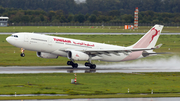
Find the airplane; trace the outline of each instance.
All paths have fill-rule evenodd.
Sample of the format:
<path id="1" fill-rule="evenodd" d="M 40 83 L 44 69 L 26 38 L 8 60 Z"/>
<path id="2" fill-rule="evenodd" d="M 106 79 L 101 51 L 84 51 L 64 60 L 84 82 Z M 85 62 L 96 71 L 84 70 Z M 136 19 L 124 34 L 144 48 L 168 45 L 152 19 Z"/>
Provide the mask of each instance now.
<path id="1" fill-rule="evenodd" d="M 7 42 L 14 46 L 21 48 L 21 54 L 19 54 L 23 57 L 25 56 L 24 51 L 25 50 L 36 51 L 37 56 L 41 58 L 58 58 L 58 56 L 66 57 L 71 61 L 67 61 L 67 65 L 71 65 L 73 69 L 74 68 L 78 68 L 78 64 L 73 61 L 87 61 L 89 62 L 85 62 L 85 66 L 90 67 L 90 69 L 95 69 L 96 65 L 91 62 L 91 60 L 96 60 L 112 62 L 116 62 L 133 60 L 159 54 L 164 54 L 162 53 L 157 53 L 152 50 L 157 49 L 163 45 L 161 44 L 155 46 L 158 39 L 164 26 L 156 24 L 156 25 L 151 28 L 147 33 L 134 44 L 130 46 L 127 47 L 114 45 L 100 43 L 87 41 L 80 40 L 67 38 L 62 37 L 52 36 L 42 34 L 34 33 L 23 32 L 19 33 L 15 33 L 10 36 L 6 38 Z"/>

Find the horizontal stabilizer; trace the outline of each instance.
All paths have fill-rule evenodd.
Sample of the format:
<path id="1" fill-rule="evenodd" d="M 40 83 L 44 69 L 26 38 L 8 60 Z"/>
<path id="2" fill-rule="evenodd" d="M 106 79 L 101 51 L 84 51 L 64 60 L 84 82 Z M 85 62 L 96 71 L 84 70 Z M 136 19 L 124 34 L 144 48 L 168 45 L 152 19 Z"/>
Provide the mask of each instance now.
<path id="1" fill-rule="evenodd" d="M 171 54 L 173 53 L 166 52 L 154 53 L 143 52 L 142 54 L 145 58 L 146 57 L 150 55 L 154 55 L 161 54 Z"/>
<path id="2" fill-rule="evenodd" d="M 160 48 L 163 44 L 160 44 L 156 46 L 153 48 L 156 49 Z"/>

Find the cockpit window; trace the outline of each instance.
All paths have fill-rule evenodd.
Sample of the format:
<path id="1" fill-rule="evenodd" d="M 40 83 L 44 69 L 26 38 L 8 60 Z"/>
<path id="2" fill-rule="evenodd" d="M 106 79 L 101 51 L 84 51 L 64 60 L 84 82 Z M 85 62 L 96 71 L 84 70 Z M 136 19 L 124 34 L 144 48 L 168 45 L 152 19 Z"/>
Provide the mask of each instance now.
<path id="1" fill-rule="evenodd" d="M 13 36 L 18 38 L 18 36 L 16 35 Z"/>
<path id="2" fill-rule="evenodd" d="M 11 37 L 15 37 L 18 38 L 18 35 L 11 35 Z"/>

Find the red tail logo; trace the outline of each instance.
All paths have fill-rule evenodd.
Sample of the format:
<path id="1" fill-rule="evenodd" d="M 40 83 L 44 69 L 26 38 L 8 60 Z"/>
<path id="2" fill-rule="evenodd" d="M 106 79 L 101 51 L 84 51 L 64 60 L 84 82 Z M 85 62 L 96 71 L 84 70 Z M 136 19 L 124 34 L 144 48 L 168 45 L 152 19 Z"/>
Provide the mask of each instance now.
<path id="1" fill-rule="evenodd" d="M 153 40 L 155 36 L 157 36 L 160 31 L 160 29 L 158 32 L 156 28 L 155 30 L 155 27 L 151 29 L 151 31 L 154 30 L 157 32 L 153 35 L 152 34 L 151 41 L 149 42 L 150 44 Z"/>
<path id="2" fill-rule="evenodd" d="M 133 48 L 146 48 L 150 45 L 148 44 L 152 44 L 151 43 L 154 39 L 154 38 L 160 34 L 160 30 L 155 29 L 155 27 L 153 28 L 142 38 L 141 39 L 141 40 L 136 43 Z"/>

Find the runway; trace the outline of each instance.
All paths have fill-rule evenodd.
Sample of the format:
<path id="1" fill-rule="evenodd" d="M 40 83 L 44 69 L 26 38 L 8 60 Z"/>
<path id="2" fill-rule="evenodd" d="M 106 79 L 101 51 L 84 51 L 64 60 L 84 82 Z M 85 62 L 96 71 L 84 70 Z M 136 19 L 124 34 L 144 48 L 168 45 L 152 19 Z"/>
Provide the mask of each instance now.
<path id="1" fill-rule="evenodd" d="M 148 72 L 180 72 L 180 57 L 176 56 L 174 56 L 170 58 L 160 58 L 151 60 L 147 60 L 145 59 L 129 62 L 122 62 L 114 63 L 108 62 L 103 65 L 97 63 L 96 65 L 96 69 L 89 69 L 89 67 L 85 67 L 83 64 L 79 64 L 79 67 L 76 69 L 74 69 L 70 66 L 14 66 L 0 67 L 0 74 L 11 74 L 32 73 L 116 73 L 114 72 L 121 73 L 129 73 Z"/>
<path id="2" fill-rule="evenodd" d="M 140 67 L 135 66 L 127 67 L 126 66 L 118 68 L 115 66 L 99 66 L 95 69 L 90 69 L 83 66 L 76 69 L 72 69 L 72 67 L 68 66 L 12 66 L 8 67 L 0 67 L 0 74 L 14 74 L 31 73 L 130 73 L 147 72 L 180 72 L 180 69 L 172 69 L 165 67 L 164 68 L 160 67 L 153 67 L 149 66 L 143 67 L 144 66 Z M 160 69 L 157 69 L 158 68 Z"/>

